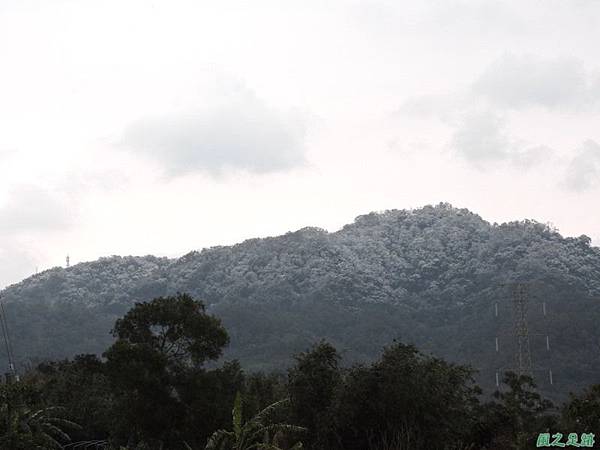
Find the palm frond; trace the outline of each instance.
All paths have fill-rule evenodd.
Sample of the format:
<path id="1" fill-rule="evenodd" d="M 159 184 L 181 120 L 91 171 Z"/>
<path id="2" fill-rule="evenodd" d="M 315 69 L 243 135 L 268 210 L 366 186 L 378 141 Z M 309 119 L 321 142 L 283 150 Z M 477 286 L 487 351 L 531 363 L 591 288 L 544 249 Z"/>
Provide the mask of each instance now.
<path id="1" fill-rule="evenodd" d="M 213 433 L 209 439 L 205 447 L 206 450 L 221 450 L 225 448 L 224 446 L 229 443 L 235 441 L 235 433 L 224 430 L 218 430 Z"/>
<path id="2" fill-rule="evenodd" d="M 289 402 L 289 398 L 286 398 L 271 404 L 266 407 L 258 413 L 257 413 L 253 419 L 253 421 L 257 422 L 262 424 L 267 419 L 277 410 Z"/>

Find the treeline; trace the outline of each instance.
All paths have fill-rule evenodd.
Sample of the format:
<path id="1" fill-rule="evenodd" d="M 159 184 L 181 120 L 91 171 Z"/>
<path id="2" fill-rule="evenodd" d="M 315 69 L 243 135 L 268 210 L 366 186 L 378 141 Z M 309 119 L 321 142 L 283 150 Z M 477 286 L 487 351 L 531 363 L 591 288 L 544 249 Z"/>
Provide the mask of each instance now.
<path id="1" fill-rule="evenodd" d="M 237 449 L 387 450 L 478 449 L 521 449 L 534 447 L 540 433 L 590 433 L 600 427 L 600 384 L 556 408 L 537 393 L 531 378 L 507 372 L 502 389 L 491 398 L 484 398 L 473 380 L 473 369 L 420 353 L 415 347 L 393 341 L 373 363 L 343 367 L 339 351 L 324 340 L 295 356 L 294 363 L 285 373 L 245 373 L 236 361 L 218 363 L 229 337 L 220 320 L 206 312 L 203 304 L 184 293 L 137 304 L 114 325 L 115 342 L 104 352 L 102 360 L 93 355 L 81 355 L 69 360 L 42 363 L 24 374 L 20 381 L 0 387 L 0 449 L 92 448 L 142 450 Z"/>

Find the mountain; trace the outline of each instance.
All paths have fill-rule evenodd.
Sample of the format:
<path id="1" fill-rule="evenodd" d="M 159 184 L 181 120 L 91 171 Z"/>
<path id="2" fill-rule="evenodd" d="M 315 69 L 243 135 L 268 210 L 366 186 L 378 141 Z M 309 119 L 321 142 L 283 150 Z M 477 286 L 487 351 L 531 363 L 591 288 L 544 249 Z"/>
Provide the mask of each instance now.
<path id="1" fill-rule="evenodd" d="M 600 248 L 594 247 L 587 236 L 565 238 L 548 225 L 529 220 L 492 225 L 470 211 L 442 204 L 414 210 L 395 210 L 361 216 L 335 233 L 309 227 L 277 237 L 248 240 L 237 245 L 194 251 L 178 259 L 114 256 L 65 268 L 51 268 L 2 291 L 16 357 L 21 361 L 67 357 L 81 352 L 101 353 L 111 342 L 110 330 L 115 320 L 137 302 L 181 291 L 203 300 L 208 310 L 222 318 L 232 338 L 226 357 L 239 359 L 247 369 L 283 369 L 290 364 L 292 354 L 325 337 L 340 350 L 348 364 L 372 360 L 394 339 L 416 344 L 420 349 L 456 362 L 468 363 L 480 370 L 478 380 L 484 388 L 493 389 L 496 369 L 515 367 L 516 345 L 511 282 L 528 282 L 527 322 L 533 370 L 542 391 L 555 398 L 560 398 L 600 379 Z M 552 369 L 554 385 L 550 385 L 548 369 Z"/>

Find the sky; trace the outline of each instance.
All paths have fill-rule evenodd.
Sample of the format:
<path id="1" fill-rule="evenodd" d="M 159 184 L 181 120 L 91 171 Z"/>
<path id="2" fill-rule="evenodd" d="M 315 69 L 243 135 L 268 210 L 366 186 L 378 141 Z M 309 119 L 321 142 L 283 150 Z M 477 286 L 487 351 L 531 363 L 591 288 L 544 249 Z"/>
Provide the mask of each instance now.
<path id="1" fill-rule="evenodd" d="M 0 0 L 0 288 L 43 270 L 64 264 L 68 254 L 72 264 L 111 255 L 155 255 L 177 257 L 195 249 L 236 243 L 248 238 L 278 235 L 310 225 L 335 231 L 361 214 L 448 202 L 471 210 L 491 222 L 531 219 L 554 225 L 564 236 L 588 235 L 600 246 L 600 11 L 599 0 L 478 1 L 436 0 L 297 1 L 77 0 Z"/>

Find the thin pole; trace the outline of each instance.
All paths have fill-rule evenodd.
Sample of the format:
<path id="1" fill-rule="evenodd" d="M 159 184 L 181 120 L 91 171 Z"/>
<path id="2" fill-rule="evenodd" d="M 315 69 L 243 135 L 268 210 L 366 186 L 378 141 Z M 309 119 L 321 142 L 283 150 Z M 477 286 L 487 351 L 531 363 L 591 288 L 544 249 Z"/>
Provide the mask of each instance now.
<path id="1" fill-rule="evenodd" d="M 9 363 L 9 368 L 12 375 L 15 375 L 15 370 L 13 356 L 12 347 L 10 342 L 10 338 L 7 324 L 5 311 L 3 303 L 0 300 L 0 320 L 2 327 L 3 335 Z"/>

